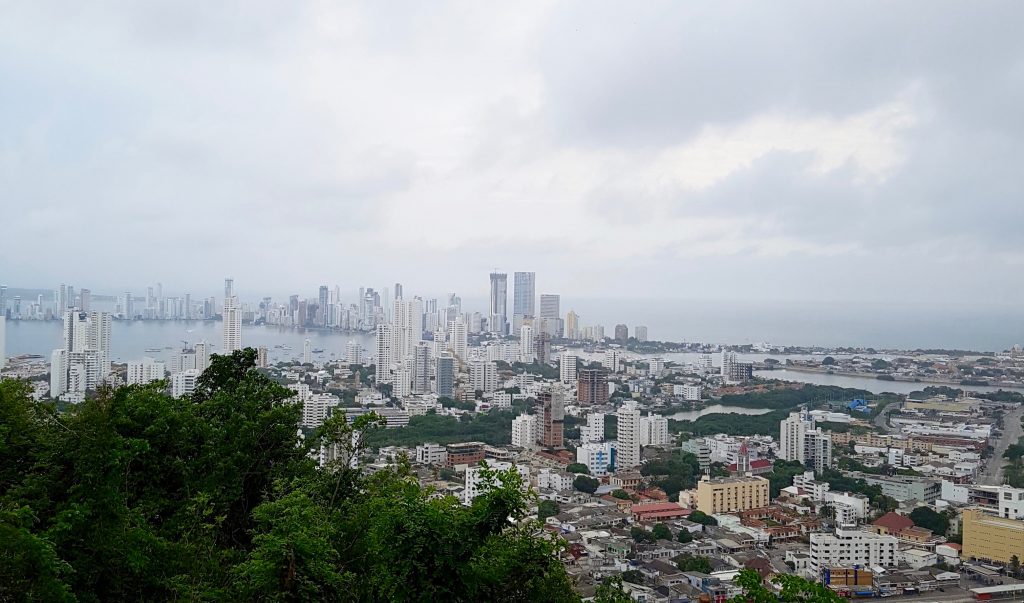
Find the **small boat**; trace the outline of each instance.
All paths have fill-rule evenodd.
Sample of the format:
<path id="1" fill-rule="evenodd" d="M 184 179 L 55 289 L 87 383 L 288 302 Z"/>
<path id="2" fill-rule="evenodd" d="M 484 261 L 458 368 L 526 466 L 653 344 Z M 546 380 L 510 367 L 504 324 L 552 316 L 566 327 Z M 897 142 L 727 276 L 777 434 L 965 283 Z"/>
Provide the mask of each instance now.
<path id="1" fill-rule="evenodd" d="M 162 348 L 149 348 L 145 350 L 145 351 L 149 353 L 154 353 L 163 351 Z"/>
<path id="2" fill-rule="evenodd" d="M 321 354 L 324 353 L 324 350 L 322 349 L 313 349 L 312 348 L 311 353 Z"/>

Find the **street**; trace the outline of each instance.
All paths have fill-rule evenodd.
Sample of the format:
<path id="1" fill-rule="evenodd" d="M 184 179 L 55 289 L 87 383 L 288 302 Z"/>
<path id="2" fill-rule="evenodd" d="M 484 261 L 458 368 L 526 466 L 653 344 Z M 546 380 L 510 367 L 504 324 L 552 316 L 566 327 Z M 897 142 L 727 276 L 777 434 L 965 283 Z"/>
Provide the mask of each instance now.
<path id="1" fill-rule="evenodd" d="M 1004 429 L 1001 437 L 993 443 L 994 453 L 985 466 L 984 470 L 979 476 L 977 481 L 979 484 L 998 485 L 1002 483 L 1003 466 L 1005 462 L 1003 455 L 1010 444 L 1017 443 L 1024 433 L 1021 424 L 1021 418 L 1024 413 L 1024 405 L 1004 415 L 1003 421 Z"/>

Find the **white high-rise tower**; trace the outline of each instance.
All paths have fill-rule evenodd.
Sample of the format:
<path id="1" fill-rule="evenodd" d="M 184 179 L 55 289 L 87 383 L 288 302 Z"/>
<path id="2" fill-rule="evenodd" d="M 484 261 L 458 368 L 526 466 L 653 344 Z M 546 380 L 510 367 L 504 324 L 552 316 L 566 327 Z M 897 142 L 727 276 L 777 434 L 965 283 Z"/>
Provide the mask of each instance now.
<path id="1" fill-rule="evenodd" d="M 242 349 L 241 338 L 241 311 L 238 305 L 238 299 L 234 294 L 233 283 L 233 279 L 227 278 L 225 281 L 225 295 L 223 309 L 223 326 L 222 353 L 229 354 L 235 351 Z"/>
<path id="2" fill-rule="evenodd" d="M 640 423 L 641 413 L 635 402 L 624 402 L 617 412 L 618 440 L 617 456 L 618 460 L 617 467 L 627 469 L 640 465 L 641 458 L 640 453 L 641 442 L 640 437 Z"/>

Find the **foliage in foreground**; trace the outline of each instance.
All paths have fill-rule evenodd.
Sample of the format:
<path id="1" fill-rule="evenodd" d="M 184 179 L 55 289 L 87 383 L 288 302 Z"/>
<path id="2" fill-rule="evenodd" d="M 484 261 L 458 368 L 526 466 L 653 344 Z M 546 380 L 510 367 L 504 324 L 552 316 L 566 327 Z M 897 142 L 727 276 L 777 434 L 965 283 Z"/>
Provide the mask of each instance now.
<path id="1" fill-rule="evenodd" d="M 313 437 L 301 439 L 296 428 L 301 409 L 289 399 L 293 393 L 256 372 L 253 349 L 214 358 L 191 399 L 176 399 L 165 394 L 161 384 L 109 390 L 61 415 L 52 406 L 33 402 L 24 383 L 0 382 L 0 600 L 25 601 L 214 600 L 321 601 L 578 601 L 561 561 L 559 543 L 543 536 L 536 523 L 525 521 L 529 504 L 514 472 L 491 474 L 493 488 L 466 508 L 451 497 L 436 497 L 418 485 L 407 465 L 365 476 L 347 461 L 359 457 L 354 430 L 372 430 L 372 414 L 350 427 L 342 417 L 330 419 Z M 322 446 L 337 453 L 337 460 L 321 471 L 309 454 Z"/>

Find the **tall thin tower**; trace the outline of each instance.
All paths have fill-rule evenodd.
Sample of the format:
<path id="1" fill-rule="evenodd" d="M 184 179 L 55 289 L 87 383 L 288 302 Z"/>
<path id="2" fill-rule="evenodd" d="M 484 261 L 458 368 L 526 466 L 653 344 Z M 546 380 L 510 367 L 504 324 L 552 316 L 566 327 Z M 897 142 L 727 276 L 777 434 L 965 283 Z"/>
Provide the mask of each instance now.
<path id="1" fill-rule="evenodd" d="M 241 332 L 240 328 L 241 320 L 240 309 L 238 305 L 238 299 L 234 294 L 233 279 L 225 278 L 225 295 L 223 307 L 223 328 L 222 351 L 225 354 L 229 354 L 242 348 L 241 343 Z"/>
<path id="2" fill-rule="evenodd" d="M 507 335 L 507 274 L 494 272 L 490 274 L 490 304 L 489 323 L 490 331 L 502 336 Z"/>

